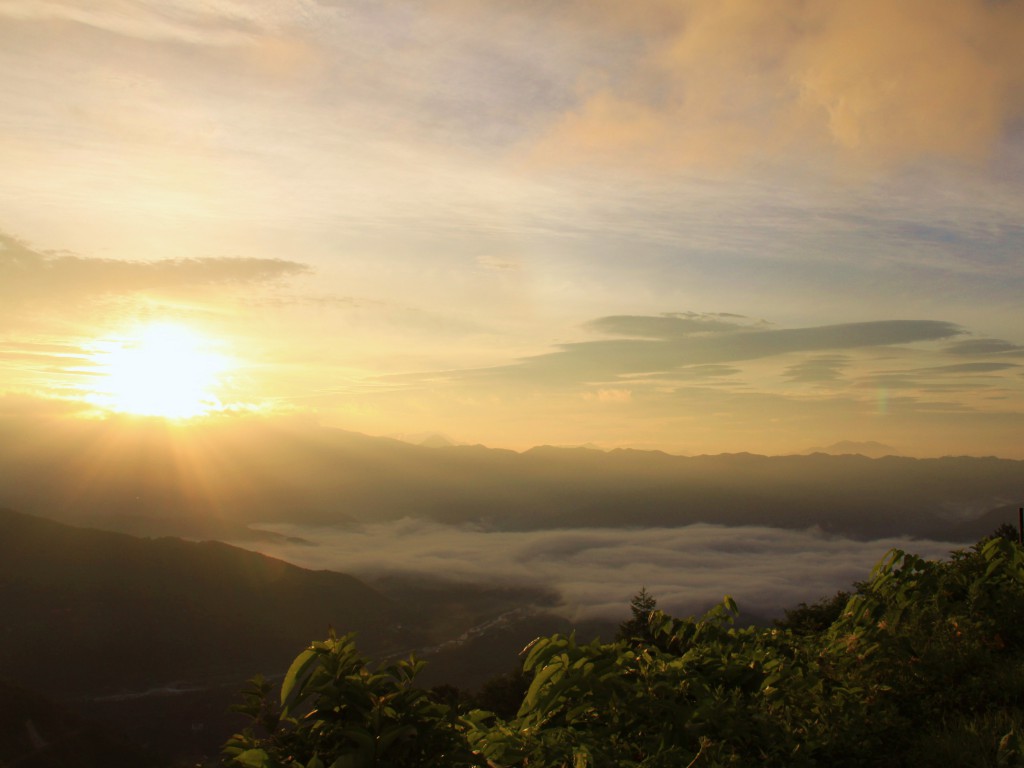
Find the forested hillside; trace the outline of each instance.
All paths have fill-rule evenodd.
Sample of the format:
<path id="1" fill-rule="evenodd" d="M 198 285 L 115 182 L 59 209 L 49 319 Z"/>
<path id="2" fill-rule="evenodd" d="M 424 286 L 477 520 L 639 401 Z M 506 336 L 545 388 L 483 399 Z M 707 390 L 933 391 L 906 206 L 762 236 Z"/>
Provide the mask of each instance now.
<path id="1" fill-rule="evenodd" d="M 349 575 L 325 571 L 311 571 L 217 542 L 189 542 L 178 539 L 142 539 L 122 534 L 73 527 L 0 509 L 0 616 L 16 617 L 0 636 L 0 676 L 44 691 L 63 695 L 104 690 L 111 693 L 210 674 L 229 675 L 243 669 L 274 669 L 294 648 L 300 634 L 323 633 L 329 624 L 355 628 L 371 642 L 385 635 L 397 616 L 386 597 Z M 69 643 L 77 663 L 60 663 L 69 651 Z"/>
<path id="2" fill-rule="evenodd" d="M 0 682 L 7 681 L 50 697 L 57 706 L 149 745 L 156 755 L 208 754 L 222 738 L 215 729 L 232 727 L 226 712 L 238 683 L 257 671 L 277 674 L 309 637 L 323 634 L 330 625 L 355 628 L 375 652 L 393 651 L 398 613 L 393 601 L 354 577 L 340 573 L 308 570 L 218 542 L 189 542 L 178 539 L 144 539 L 122 534 L 73 527 L 36 517 L 0 509 Z M 84 726 L 62 726 L 63 720 L 37 715 L 31 699 L 18 696 L 6 698 L 17 731 L 7 743 L 13 754 L 23 752 L 27 720 L 31 720 L 46 745 L 66 731 L 74 744 Z M 56 753 L 47 748 L 40 759 Z"/>

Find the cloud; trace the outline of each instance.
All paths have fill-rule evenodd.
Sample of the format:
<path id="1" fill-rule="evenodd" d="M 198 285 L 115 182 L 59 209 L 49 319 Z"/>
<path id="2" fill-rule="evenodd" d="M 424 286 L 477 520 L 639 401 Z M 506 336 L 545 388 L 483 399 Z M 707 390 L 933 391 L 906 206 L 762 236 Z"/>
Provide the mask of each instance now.
<path id="1" fill-rule="evenodd" d="M 1006 381 L 1001 377 L 989 375 L 1020 368 L 1019 364 L 999 362 L 975 362 L 899 370 L 879 371 L 862 378 L 857 382 L 859 386 L 864 386 L 873 388 L 882 387 L 889 389 L 915 389 L 931 392 L 969 392 L 976 393 L 987 388 L 1003 385 Z"/>
<path id="2" fill-rule="evenodd" d="M 890 539 L 871 541 L 853 541 L 812 530 L 796 531 L 750 526 L 730 528 L 706 524 L 674 528 L 618 529 L 593 528 L 522 532 L 500 532 L 407 519 L 390 523 L 344 528 L 311 528 L 280 524 L 264 526 L 277 532 L 317 542 L 318 546 L 260 543 L 257 547 L 266 553 L 306 567 L 341 570 L 363 576 L 420 572 L 458 580 L 528 584 L 554 588 L 560 593 L 564 610 L 577 618 L 595 616 L 618 618 L 627 612 L 629 598 L 645 585 L 665 610 L 682 615 L 699 612 L 731 593 L 747 611 L 775 614 L 802 601 L 813 601 L 866 578 L 872 566 L 892 547 L 901 547 L 927 557 L 942 557 L 958 545 L 943 542 Z"/>
<path id="3" fill-rule="evenodd" d="M 841 372 L 851 361 L 850 357 L 842 355 L 815 357 L 787 367 L 784 375 L 792 381 L 814 383 L 830 382 L 839 380 Z"/>
<path id="4" fill-rule="evenodd" d="M 734 366 L 719 364 L 708 364 L 704 365 L 692 365 L 669 372 L 640 374 L 639 378 L 648 381 L 654 381 L 663 380 L 677 382 L 691 380 L 695 381 L 735 376 L 742 373 L 741 369 Z"/>
<path id="5" fill-rule="evenodd" d="M 740 316 L 728 314 L 706 314 L 687 312 L 685 313 L 668 313 L 657 316 L 610 316 L 597 319 L 587 323 L 586 327 L 606 334 L 641 338 L 662 339 L 678 338 L 700 333 L 717 333 L 738 331 L 744 326 L 737 324 L 736 320 L 746 320 Z"/>
<path id="6" fill-rule="evenodd" d="M 987 373 L 1002 371 L 1014 368 L 1021 367 L 1014 363 L 980 362 L 978 363 L 970 363 L 956 364 L 941 366 L 936 366 L 920 370 L 920 372 L 931 374 L 945 375 Z"/>
<path id="7" fill-rule="evenodd" d="M 652 317 L 638 316 L 617 316 L 598 319 L 589 324 L 590 328 L 639 338 L 600 340 L 563 344 L 557 352 L 526 358 L 513 365 L 460 372 L 455 376 L 470 379 L 510 379 L 552 384 L 573 384 L 613 380 L 623 376 L 685 371 L 687 367 L 748 361 L 792 353 L 876 347 L 944 339 L 964 333 L 960 327 L 948 322 L 927 320 L 889 320 L 787 329 L 757 327 L 724 320 L 683 314 Z"/>
<path id="8" fill-rule="evenodd" d="M 970 357 L 977 356 L 1024 356 L 1024 345 L 1017 345 L 1001 339 L 969 339 L 952 344 L 946 347 L 947 352 L 954 355 Z"/>
<path id="9" fill-rule="evenodd" d="M 477 257 L 476 262 L 483 268 L 497 271 L 514 270 L 520 269 L 520 265 L 514 261 L 491 255 L 482 255 Z"/>
<path id="10" fill-rule="evenodd" d="M 68 416 L 77 415 L 92 408 L 78 400 L 57 398 L 45 398 L 20 393 L 2 392 L 0 396 L 0 419 L 10 435 L 18 435 L 17 447 L 23 449 L 34 441 L 47 441 L 53 436 L 39 430 L 55 424 L 65 423 Z"/>
<path id="11" fill-rule="evenodd" d="M 248 17 L 245 3 L 220 2 L 199 5 L 172 1 L 157 4 L 91 3 L 41 1 L 29 4 L 5 4 L 0 10 L 0 15 L 9 19 L 49 22 L 70 22 L 129 37 L 152 41 L 170 41 L 194 44 L 234 44 L 247 41 L 258 29 L 253 19 Z"/>
<path id="12" fill-rule="evenodd" d="M 82 348 L 73 345 L 26 342 L 0 342 L 0 362 L 9 369 L 20 368 L 39 371 L 59 371 L 63 373 L 73 373 L 92 366 L 94 362 Z"/>
<path id="13" fill-rule="evenodd" d="M 197 288 L 263 284 L 308 272 L 309 268 L 301 263 L 280 259 L 229 257 L 208 257 L 168 259 L 153 261 L 130 261 L 85 257 L 67 253 L 40 252 L 8 235 L 0 234 L 0 299 L 8 303 L 44 300 L 74 300 L 95 296 L 153 291 L 158 292 Z"/>
<path id="14" fill-rule="evenodd" d="M 590 400 L 595 400 L 602 403 L 629 403 L 632 399 L 632 392 L 628 389 L 623 389 L 600 389 L 595 393 L 584 393 L 584 398 Z"/>
<path id="15" fill-rule="evenodd" d="M 982 157 L 994 151 L 1024 110 L 1024 59 L 1019 54 L 1019 41 L 1024 35 L 1024 3 L 981 0 L 935 3 L 928 0 L 837 0 L 823 4 L 795 0 L 766 4 L 734 0 L 707 2 L 695 0 L 675 5 L 657 4 L 648 7 L 641 26 L 621 17 L 620 35 L 636 35 L 645 45 L 624 45 L 600 68 L 581 79 L 579 103 L 557 120 L 537 146 L 536 154 L 550 163 L 603 160 L 664 167 L 724 165 L 791 154 L 834 153 L 860 163 L 893 163 L 929 156 Z M 655 32 L 649 24 L 659 16 L 663 27 Z"/>
<path id="16" fill-rule="evenodd" d="M 584 326 L 591 339 L 561 345 L 539 354 L 487 367 L 435 368 L 376 377 L 363 396 L 376 409 L 406 423 L 429 411 L 435 425 L 464 424 L 460 439 L 522 449 L 539 443 L 659 448 L 679 453 L 755 451 L 774 454 L 803 451 L 808 445 L 833 443 L 840 439 L 875 440 L 899 445 L 913 456 L 952 454 L 1019 456 L 1020 380 L 1010 360 L 969 358 L 948 351 L 967 328 L 942 320 L 894 320 L 787 328 L 748 318 L 685 312 L 659 316 L 617 315 L 598 318 Z M 618 335 L 612 338 L 593 338 L 594 333 Z"/>

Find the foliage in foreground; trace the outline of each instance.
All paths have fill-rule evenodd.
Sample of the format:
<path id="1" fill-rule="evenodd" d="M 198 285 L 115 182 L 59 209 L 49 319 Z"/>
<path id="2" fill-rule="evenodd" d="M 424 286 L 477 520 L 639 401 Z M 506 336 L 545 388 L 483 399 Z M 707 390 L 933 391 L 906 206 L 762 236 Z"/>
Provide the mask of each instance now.
<path id="1" fill-rule="evenodd" d="M 461 711 L 413 684 L 421 663 L 413 659 L 375 670 L 356 650 L 352 636 L 331 637 L 299 654 L 282 684 L 279 709 L 267 706 L 269 686 L 257 682 L 244 709 L 254 717 L 254 727 L 228 741 L 225 764 L 263 768 L 364 768 L 392 766 L 510 766 L 591 768 L 731 766 L 1024 766 L 1024 550 L 1003 538 L 993 538 L 943 561 L 930 561 L 893 549 L 846 603 L 837 619 L 819 631 L 734 627 L 737 608 L 730 598 L 700 619 L 678 619 L 651 610 L 647 630 L 611 643 L 578 643 L 573 635 L 540 638 L 526 651 L 524 670 L 531 680 L 516 716 L 506 719 L 482 710 Z"/>

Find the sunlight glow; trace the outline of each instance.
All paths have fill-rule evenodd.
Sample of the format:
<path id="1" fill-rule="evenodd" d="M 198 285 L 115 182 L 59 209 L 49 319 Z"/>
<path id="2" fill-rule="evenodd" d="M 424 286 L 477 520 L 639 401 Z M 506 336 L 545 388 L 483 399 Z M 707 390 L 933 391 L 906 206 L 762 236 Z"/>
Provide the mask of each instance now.
<path id="1" fill-rule="evenodd" d="M 168 323 L 150 324 L 125 337 L 97 341 L 92 358 L 100 372 L 90 400 L 101 407 L 123 413 L 179 419 L 186 419 L 220 410 L 225 408 L 212 391 L 221 383 L 220 377 L 229 367 L 229 360 L 215 351 L 213 341 L 184 326 Z"/>

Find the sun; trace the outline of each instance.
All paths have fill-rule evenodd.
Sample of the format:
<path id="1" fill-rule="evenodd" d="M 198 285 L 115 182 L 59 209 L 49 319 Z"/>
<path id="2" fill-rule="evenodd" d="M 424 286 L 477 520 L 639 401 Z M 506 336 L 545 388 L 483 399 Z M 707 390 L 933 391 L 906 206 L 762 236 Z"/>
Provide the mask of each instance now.
<path id="1" fill-rule="evenodd" d="M 92 359 L 98 375 L 90 400 L 101 407 L 121 413 L 177 419 L 186 419 L 222 410 L 224 406 L 214 393 L 229 365 L 229 359 L 215 350 L 217 345 L 210 339 L 186 326 L 173 323 L 153 323 L 122 337 L 101 340 L 95 343 Z"/>

